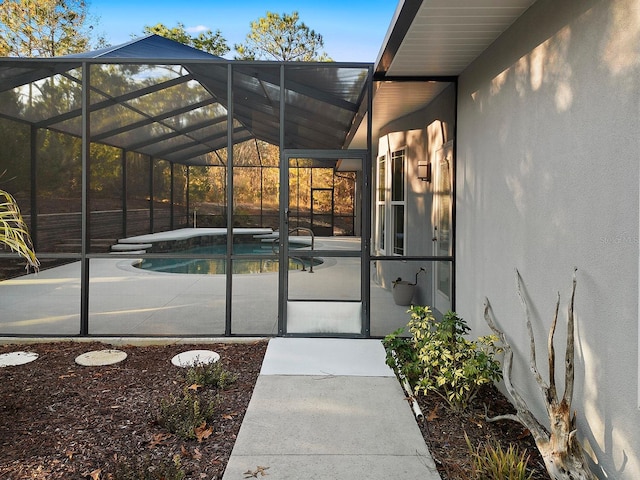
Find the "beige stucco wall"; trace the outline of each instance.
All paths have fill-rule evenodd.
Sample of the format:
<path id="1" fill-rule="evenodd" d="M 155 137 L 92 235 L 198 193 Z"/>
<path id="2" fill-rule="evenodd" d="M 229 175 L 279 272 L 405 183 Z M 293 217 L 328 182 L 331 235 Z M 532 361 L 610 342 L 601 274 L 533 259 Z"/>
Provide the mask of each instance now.
<path id="1" fill-rule="evenodd" d="M 525 294 L 530 301 L 542 372 L 546 371 L 546 337 L 552 318 L 557 291 L 562 295 L 560 320 L 556 343 L 560 388 L 562 394 L 566 309 L 573 267 L 577 266 L 575 409 L 578 417 L 579 435 L 595 460 L 599 477 L 632 480 L 640 478 L 640 416 L 638 392 L 638 305 L 640 117 L 640 0 L 594 1 L 540 0 L 460 76 L 457 143 L 457 309 L 479 335 L 488 331 L 482 316 L 484 296 L 489 297 L 496 319 L 516 349 L 514 383 L 520 387 L 540 419 L 545 418 L 542 402 L 528 367 L 528 342 L 522 310 L 516 295 L 514 268 L 522 274 Z"/>

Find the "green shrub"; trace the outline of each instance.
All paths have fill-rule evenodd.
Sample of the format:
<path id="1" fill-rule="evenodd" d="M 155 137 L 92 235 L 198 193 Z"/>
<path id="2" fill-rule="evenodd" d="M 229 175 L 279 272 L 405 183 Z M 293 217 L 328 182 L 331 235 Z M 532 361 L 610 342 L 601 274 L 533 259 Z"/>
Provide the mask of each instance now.
<path id="1" fill-rule="evenodd" d="M 156 464 L 148 457 L 143 459 L 139 458 L 129 459 L 119 459 L 115 466 L 113 474 L 110 478 L 114 480 L 184 480 L 185 474 L 181 467 L 179 456 L 175 455 L 172 461 L 164 461 Z"/>
<path id="2" fill-rule="evenodd" d="M 416 393 L 429 390 L 438 393 L 453 409 L 464 410 L 473 399 L 482 385 L 501 379 L 502 375 L 500 365 L 494 356 L 502 351 L 496 345 L 498 338 L 494 335 L 479 337 L 476 341 L 465 338 L 470 329 L 464 320 L 451 311 L 446 314 L 442 321 L 436 321 L 429 307 L 413 306 L 409 310 L 411 317 L 408 325 L 412 336 L 412 343 L 417 355 L 418 363 L 422 371 L 419 379 L 414 386 Z"/>
<path id="3" fill-rule="evenodd" d="M 235 382 L 238 376 L 224 369 L 220 361 L 216 362 L 205 364 L 201 364 L 197 363 L 188 369 L 186 375 L 186 381 L 189 385 L 194 384 L 212 387 L 216 387 L 220 389 L 224 389 Z"/>
<path id="4" fill-rule="evenodd" d="M 535 472 L 527 473 L 527 466 L 530 457 L 526 455 L 526 451 L 520 452 L 516 446 L 510 445 L 506 451 L 498 442 L 494 442 L 473 448 L 469 439 L 465 434 L 467 442 L 472 459 L 473 474 L 472 479 L 477 480 L 531 480 Z"/>
<path id="5" fill-rule="evenodd" d="M 213 421 L 219 402 L 218 396 L 214 396 L 209 392 L 204 392 L 200 394 L 185 390 L 181 396 L 176 396 L 172 394 L 160 401 L 160 405 L 158 417 L 158 423 L 172 433 L 183 439 L 194 439 L 198 438 L 197 429 Z"/>
<path id="6" fill-rule="evenodd" d="M 395 370 L 406 378 L 410 385 L 415 385 L 419 379 L 422 373 L 422 368 L 418 360 L 418 355 L 411 338 L 401 336 L 405 333 L 405 328 L 401 328 L 384 337 L 382 341 L 386 354 L 386 364 Z"/>

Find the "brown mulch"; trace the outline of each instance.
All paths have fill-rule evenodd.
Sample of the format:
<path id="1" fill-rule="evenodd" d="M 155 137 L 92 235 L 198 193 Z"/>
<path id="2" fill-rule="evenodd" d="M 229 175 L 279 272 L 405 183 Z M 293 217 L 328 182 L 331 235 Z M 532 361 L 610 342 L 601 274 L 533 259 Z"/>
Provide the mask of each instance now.
<path id="1" fill-rule="evenodd" d="M 35 361 L 21 366 L 0 368 L 0 478 L 4 480 L 32 479 L 65 480 L 83 479 L 104 480 L 114 471 L 116 460 L 148 458 L 153 462 L 170 462 L 177 455 L 188 479 L 220 479 L 230 455 L 264 357 L 266 341 L 247 343 L 134 347 L 116 347 L 129 355 L 124 361 L 113 366 L 83 367 L 74 363 L 76 356 L 89 351 L 113 348 L 100 343 L 49 343 L 26 345 L 0 346 L 0 354 L 18 350 L 34 351 L 41 356 Z M 156 422 L 160 400 L 171 394 L 179 395 L 184 387 L 184 369 L 173 366 L 170 361 L 175 354 L 192 349 L 209 349 L 220 353 L 223 368 L 238 375 L 237 381 L 220 393 L 222 400 L 211 436 L 201 441 L 180 439 L 165 430 Z"/>
<path id="2" fill-rule="evenodd" d="M 498 442 L 505 451 L 512 445 L 516 446 L 520 452 L 525 452 L 528 457 L 528 468 L 533 480 L 549 480 L 549 476 L 530 432 L 518 422 L 507 420 L 487 422 L 485 418 L 516 412 L 501 392 L 491 385 L 483 387 L 468 409 L 462 412 L 453 412 L 440 396 L 432 392 L 416 397 L 424 416 L 423 421 L 418 424 L 443 480 L 459 480 L 472 478 L 472 461 L 465 434 L 474 448 Z"/>
<path id="3" fill-rule="evenodd" d="M 73 480 L 77 479 L 106 480 L 111 478 L 116 461 L 144 458 L 156 462 L 166 462 L 178 457 L 187 479 L 212 480 L 221 479 L 247 407 L 264 357 L 266 341 L 233 343 L 136 347 L 116 347 L 128 354 L 127 359 L 116 365 L 100 367 L 82 367 L 74 363 L 75 357 L 88 351 L 115 348 L 99 343 L 64 342 L 23 345 L 0 345 L 0 354 L 18 350 L 34 351 L 40 355 L 39 359 L 26 365 L 0 368 L 0 479 Z M 484 421 L 484 403 L 488 406 L 490 416 L 512 411 L 510 404 L 494 387 L 482 391 L 473 407 L 462 415 L 451 412 L 436 394 L 418 397 L 425 419 L 418 424 L 444 480 L 470 479 L 470 457 L 464 433 L 468 435 L 474 446 L 492 439 L 499 439 L 503 445 L 514 444 L 531 454 L 529 463 L 536 470 L 534 480 L 549 480 L 530 433 L 515 422 L 503 421 L 490 424 Z M 238 375 L 238 380 L 224 391 L 212 435 L 202 441 L 181 439 L 169 434 L 156 421 L 159 401 L 171 393 L 178 394 L 185 387 L 183 370 L 171 365 L 170 360 L 175 354 L 192 349 L 211 349 L 221 354 L 221 362 L 226 369 Z"/>

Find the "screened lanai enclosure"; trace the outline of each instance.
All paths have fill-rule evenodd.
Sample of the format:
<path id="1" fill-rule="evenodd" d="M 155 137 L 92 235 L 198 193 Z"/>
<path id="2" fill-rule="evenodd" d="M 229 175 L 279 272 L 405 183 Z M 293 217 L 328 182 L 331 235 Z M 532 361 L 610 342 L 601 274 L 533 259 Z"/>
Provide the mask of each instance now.
<path id="1" fill-rule="evenodd" d="M 0 188 L 14 195 L 28 224 L 42 268 L 37 274 L 24 272 L 24 262 L 6 250 L 0 251 L 2 266 L 0 288 L 0 335 L 190 336 L 279 335 L 382 336 L 390 331 L 384 320 L 407 310 L 394 304 L 383 282 L 372 282 L 371 235 L 371 175 L 377 172 L 371 158 L 372 64 L 248 62 L 225 60 L 154 35 L 116 47 L 85 54 L 46 59 L 0 59 Z M 347 148 L 357 132 L 366 132 L 363 148 Z"/>

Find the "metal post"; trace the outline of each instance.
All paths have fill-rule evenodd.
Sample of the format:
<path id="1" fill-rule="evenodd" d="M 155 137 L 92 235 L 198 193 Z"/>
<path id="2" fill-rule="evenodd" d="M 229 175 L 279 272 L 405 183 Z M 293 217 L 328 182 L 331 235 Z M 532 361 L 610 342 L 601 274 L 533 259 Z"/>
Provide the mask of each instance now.
<path id="1" fill-rule="evenodd" d="M 362 174 L 362 216 L 361 269 L 361 275 L 363 327 L 363 335 L 370 338 L 370 288 L 371 279 L 370 274 L 371 262 L 370 258 L 371 226 L 371 175 L 372 163 L 371 159 L 372 143 L 372 118 L 373 96 L 373 67 L 369 66 L 367 81 L 367 141 L 366 154 L 363 159 Z"/>
<path id="2" fill-rule="evenodd" d="M 123 238 L 127 238 L 127 226 L 128 216 L 127 207 L 128 209 L 127 200 L 128 193 L 127 188 L 127 164 L 126 162 L 127 152 L 124 148 L 121 153 L 122 182 L 122 213 L 122 234 Z"/>
<path id="3" fill-rule="evenodd" d="M 154 158 L 150 155 L 149 160 L 149 213 L 150 222 L 149 227 L 149 233 L 154 233 L 154 171 Z"/>
<path id="4" fill-rule="evenodd" d="M 232 332 L 232 268 L 233 263 L 232 259 L 233 247 L 233 104 L 234 98 L 233 93 L 233 67 L 229 62 L 227 72 L 227 176 L 227 236 L 226 269 L 226 297 L 225 336 L 230 336 Z"/>
<path id="5" fill-rule="evenodd" d="M 186 186 L 186 196 L 185 200 L 186 212 L 186 226 L 188 227 L 190 215 L 190 194 L 189 196 L 190 188 L 190 168 L 188 165 L 186 168 L 185 178 Z"/>
<path id="6" fill-rule="evenodd" d="M 453 167 L 452 188 L 452 224 L 451 226 L 452 234 L 451 255 L 453 259 L 451 263 L 451 310 L 455 312 L 456 306 L 456 235 L 457 231 L 456 227 L 457 195 L 456 191 L 457 163 L 457 140 L 458 110 L 458 80 L 456 76 L 454 83 L 455 92 L 454 95 L 454 103 L 453 150 L 453 156 L 452 163 Z"/>
<path id="7" fill-rule="evenodd" d="M 289 192 L 288 165 L 289 159 L 284 155 L 285 145 L 285 72 L 284 64 L 280 64 L 280 101 L 279 124 L 280 174 L 280 186 L 279 225 L 280 236 L 279 241 L 280 245 L 279 260 L 278 331 L 278 335 L 282 336 L 286 334 L 286 322 L 288 294 L 288 217 L 289 211 L 288 196 Z"/>
<path id="8" fill-rule="evenodd" d="M 90 66 L 84 61 L 82 67 L 82 153 L 81 157 L 82 165 L 82 210 L 81 229 L 82 233 L 81 246 L 81 293 L 80 330 L 80 336 L 87 336 L 89 332 L 89 259 L 86 257 L 89 249 L 89 208 L 90 166 L 90 123 L 89 100 L 90 74 Z"/>
<path id="9" fill-rule="evenodd" d="M 30 181 L 30 219 L 31 223 L 30 227 L 31 231 L 31 238 L 33 246 L 36 252 L 38 249 L 38 217 L 37 213 L 38 209 L 37 190 L 37 127 L 32 125 L 30 133 Z"/>
<path id="10" fill-rule="evenodd" d="M 173 230 L 174 228 L 174 164 L 172 161 L 170 164 L 170 229 Z"/>

